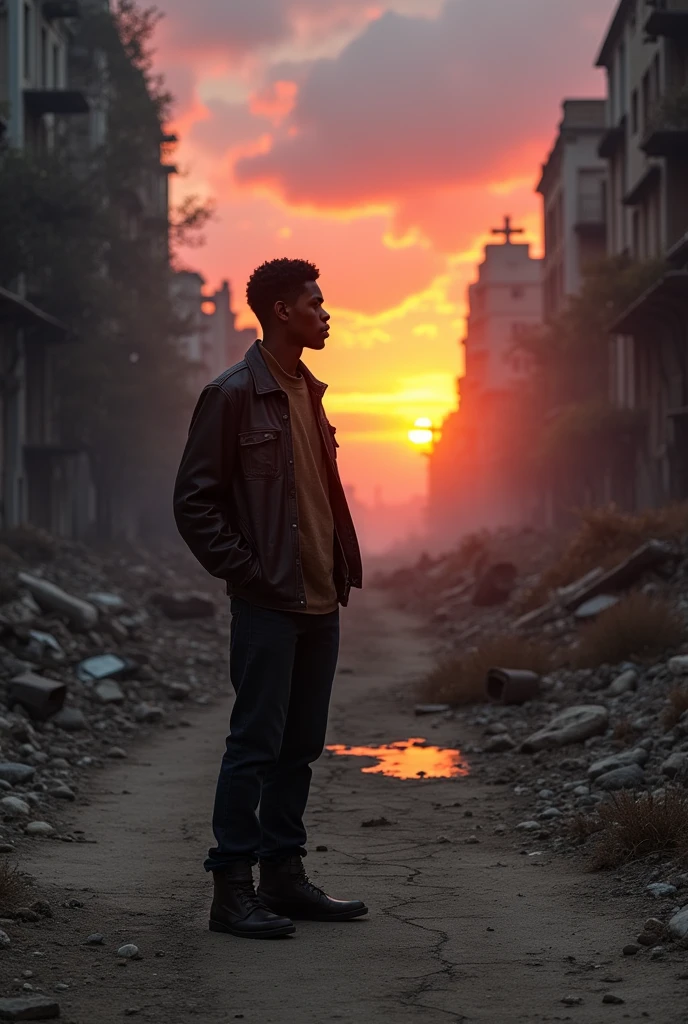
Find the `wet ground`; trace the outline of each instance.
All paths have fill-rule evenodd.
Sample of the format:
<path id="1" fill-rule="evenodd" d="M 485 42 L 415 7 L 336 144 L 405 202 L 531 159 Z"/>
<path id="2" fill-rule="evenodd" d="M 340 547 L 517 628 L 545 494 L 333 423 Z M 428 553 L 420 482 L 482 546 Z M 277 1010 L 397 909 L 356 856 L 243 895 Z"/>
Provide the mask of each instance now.
<path id="1" fill-rule="evenodd" d="M 2 952 L 3 989 L 20 988 L 28 969 L 35 989 L 53 993 L 57 984 L 70 986 L 59 994 L 64 1020 L 80 1024 L 114 1024 L 128 1017 L 159 1024 L 196 1020 L 209 1024 L 243 1020 L 252 1024 L 320 1024 L 331 1021 L 435 1024 L 468 1021 L 496 1023 L 575 1021 L 585 1024 L 625 1020 L 675 1024 L 685 1021 L 688 987 L 674 960 L 631 962 L 620 953 L 643 914 L 643 904 L 610 894 L 610 882 L 567 863 L 530 856 L 512 827 L 518 820 L 506 789 L 487 786 L 470 758 L 466 776 L 460 749 L 473 738 L 457 734 L 457 723 L 439 719 L 419 727 L 428 745 L 418 746 L 411 685 L 428 664 L 428 652 L 411 619 L 386 607 L 381 596 L 367 591 L 345 615 L 342 659 L 332 712 L 328 752 L 316 768 L 310 812 L 309 873 L 336 896 L 364 898 L 372 910 L 369 918 L 342 925 L 300 923 L 295 937 L 271 943 L 247 942 L 207 931 L 210 884 L 200 866 L 210 840 L 209 817 L 229 706 L 198 711 L 193 728 L 159 733 L 129 758 L 95 777 L 90 805 L 74 812 L 74 823 L 94 844 L 31 843 L 25 860 L 56 909 L 47 925 L 14 925 L 12 950 Z M 114 953 L 125 941 L 138 944 L 143 959 L 125 964 Z M 105 934 L 103 946 L 83 945 L 93 931 Z M 624 1001 L 616 1005 L 602 1004 L 609 993 Z"/>

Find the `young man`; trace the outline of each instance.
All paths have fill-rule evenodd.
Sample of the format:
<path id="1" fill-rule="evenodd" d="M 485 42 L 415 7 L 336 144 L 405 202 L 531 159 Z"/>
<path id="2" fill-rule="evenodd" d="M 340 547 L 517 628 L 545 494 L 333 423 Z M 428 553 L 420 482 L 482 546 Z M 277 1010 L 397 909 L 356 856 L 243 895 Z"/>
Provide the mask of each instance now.
<path id="1" fill-rule="evenodd" d="M 255 343 L 242 361 L 205 388 L 196 407 L 175 488 L 174 506 L 179 532 L 207 572 L 226 581 L 231 604 L 230 674 L 236 697 L 218 783 L 212 822 L 216 844 L 204 865 L 215 877 L 210 929 L 253 938 L 273 937 L 294 932 L 293 918 L 342 921 L 368 913 L 363 902 L 333 900 L 309 881 L 302 864 L 307 836 L 303 823 L 314 761 L 322 754 L 339 641 L 339 605 L 347 605 L 351 587 L 362 586 L 361 556 L 337 467 L 335 434 L 321 403 L 326 389 L 300 361 L 304 349 L 323 350 L 330 328 L 318 282 L 319 271 L 307 261 L 281 259 L 264 264 L 250 277 L 247 299 L 263 330 L 263 340 Z M 260 860 L 260 885 L 256 895 L 251 872 Z"/>

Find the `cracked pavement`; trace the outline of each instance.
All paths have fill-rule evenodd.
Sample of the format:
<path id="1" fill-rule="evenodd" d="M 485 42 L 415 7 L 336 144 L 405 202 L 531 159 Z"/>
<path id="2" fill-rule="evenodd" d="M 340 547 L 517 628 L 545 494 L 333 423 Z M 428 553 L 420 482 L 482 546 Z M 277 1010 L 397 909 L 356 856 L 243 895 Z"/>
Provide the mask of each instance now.
<path id="1" fill-rule="evenodd" d="M 43 953 L 36 988 L 64 981 L 71 987 L 60 995 L 64 1019 L 79 1024 L 110 1024 L 127 1016 L 158 1023 L 195 1019 L 212 1024 L 242 1019 L 250 1024 L 320 1024 L 331 1021 L 513 1024 L 540 1021 L 654 1020 L 660 1024 L 684 1022 L 688 982 L 678 980 L 676 963 L 628 961 L 620 952 L 643 919 L 642 903 L 611 897 L 609 879 L 584 873 L 578 864 L 527 857 L 510 827 L 518 820 L 511 794 L 482 782 L 478 765 L 468 778 L 404 781 L 360 772 L 370 761 L 327 753 L 316 767 L 309 814 L 309 874 L 335 896 L 364 898 L 370 906 L 370 918 L 339 925 L 301 922 L 295 937 L 275 942 L 250 942 L 207 931 L 210 884 L 200 865 L 211 838 L 208 822 L 229 709 L 214 707 L 195 712 L 193 729 L 157 733 L 122 762 L 96 776 L 88 804 L 73 812 L 72 823 L 96 844 L 34 843 L 23 861 L 58 908 L 54 920 L 33 933 L 26 925 L 7 960 L 18 975 L 36 950 Z M 327 742 L 349 745 L 381 744 L 423 735 L 434 744 L 454 747 L 459 739 L 459 722 L 414 718 L 412 685 L 428 664 L 428 646 L 409 617 L 386 606 L 384 595 L 367 590 L 344 615 L 344 638 Z M 136 942 L 144 958 L 123 965 L 113 953 L 124 942 Z M 105 933 L 105 946 L 92 948 L 81 944 L 92 931 Z M 363 820 L 388 818 L 389 826 L 362 828 Z M 78 911 L 61 909 L 70 895 L 84 903 Z M 625 999 L 619 1006 L 601 1004 L 608 991 Z M 563 1006 L 563 997 L 581 997 L 582 1005 Z M 509 826 L 504 836 L 493 831 L 501 821 Z"/>

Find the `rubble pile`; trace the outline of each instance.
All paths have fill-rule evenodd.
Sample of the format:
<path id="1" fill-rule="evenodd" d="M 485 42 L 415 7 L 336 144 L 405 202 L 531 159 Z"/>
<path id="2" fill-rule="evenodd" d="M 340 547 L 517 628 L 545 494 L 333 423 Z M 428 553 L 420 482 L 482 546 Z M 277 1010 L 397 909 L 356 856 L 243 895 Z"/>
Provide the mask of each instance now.
<path id="1" fill-rule="evenodd" d="M 538 553 L 538 535 L 528 531 L 484 540 L 479 558 L 459 552 L 442 559 L 424 559 L 417 565 L 377 579 L 377 585 L 392 592 L 397 602 L 425 616 L 438 641 L 438 656 L 450 665 L 498 634 L 518 635 L 550 646 L 555 655 L 551 671 L 539 678 L 501 664 L 487 675 L 484 703 L 434 709 L 456 725 L 456 743 L 482 781 L 506 789 L 511 794 L 513 843 L 527 856 L 542 857 L 549 851 L 571 855 L 583 844 L 587 852 L 594 849 L 596 812 L 623 792 L 661 805 L 662 800 L 688 786 L 688 539 L 647 539 L 619 563 L 586 573 L 582 578 L 551 593 L 540 607 L 524 609 L 523 595 L 533 591 L 539 574 L 547 570 L 556 547 L 550 537 Z M 634 657 L 614 664 L 604 663 L 588 668 L 577 667 L 576 653 L 588 623 L 602 624 L 630 595 L 646 594 L 670 608 L 682 631 L 682 642 L 654 657 Z M 653 896 L 663 901 L 666 920 L 688 902 L 688 841 L 683 849 L 658 849 L 624 870 L 642 874 L 646 883 L 661 885 Z M 477 599 L 492 567 L 505 561 L 505 548 L 516 573 L 508 595 L 496 593 L 493 607 Z M 591 828 L 581 832 L 580 821 L 589 821 Z"/>
<path id="2" fill-rule="evenodd" d="M 2 536 L 0 544 L 0 853 L 11 853 L 22 836 L 87 842 L 88 837 L 64 831 L 64 806 L 77 800 L 90 772 L 114 759 L 126 758 L 131 743 L 154 727 L 181 728 L 190 725 L 188 710 L 227 694 L 227 604 L 222 585 L 212 583 L 182 547 L 161 553 L 126 546 L 99 552 L 82 545 L 56 541 L 38 531 L 22 530 Z"/>

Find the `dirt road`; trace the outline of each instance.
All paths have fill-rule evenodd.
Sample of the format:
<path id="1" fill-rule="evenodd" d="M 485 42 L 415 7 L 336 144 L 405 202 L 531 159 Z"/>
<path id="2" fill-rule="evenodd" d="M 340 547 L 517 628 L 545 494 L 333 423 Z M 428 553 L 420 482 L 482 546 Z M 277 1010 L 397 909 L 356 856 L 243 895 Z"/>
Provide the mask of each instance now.
<path id="1" fill-rule="evenodd" d="M 23 861 L 55 905 L 55 919 L 40 927 L 29 924 L 13 928 L 13 946 L 0 963 L 17 977 L 30 968 L 35 989 L 52 993 L 57 982 L 70 987 L 59 993 L 64 1019 L 80 1024 L 112 1024 L 130 1016 L 158 1024 L 196 1019 L 213 1024 L 242 1019 L 251 1024 L 320 1024 L 327 1022 L 488 1022 L 492 1024 L 544 1021 L 654 1020 L 660 1024 L 684 1022 L 688 980 L 679 981 L 676 961 L 627 960 L 620 952 L 644 910 L 623 897 L 609 898 L 609 883 L 562 864 L 524 855 L 511 827 L 515 820 L 505 791 L 482 784 L 479 770 L 462 779 L 404 781 L 360 772 L 370 761 L 327 755 L 317 767 L 310 812 L 310 874 L 337 896 L 365 898 L 371 909 L 369 919 L 342 925 L 300 923 L 296 937 L 267 944 L 211 934 L 206 928 L 210 885 L 200 866 L 210 839 L 208 821 L 229 706 L 200 710 L 191 729 L 162 732 L 123 763 L 98 775 L 89 805 L 76 811 L 72 825 L 96 843 L 34 842 Z M 410 685 L 428 658 L 411 620 L 386 608 L 380 595 L 370 592 L 356 597 L 345 617 L 343 650 L 330 727 L 330 743 L 375 745 L 420 736 L 451 747 L 461 740 L 456 723 L 413 718 Z M 136 942 L 144 958 L 124 964 L 114 953 L 124 942 Z M 103 946 L 89 947 L 82 943 L 93 931 L 105 934 Z M 363 821 L 384 817 L 391 825 L 362 828 Z M 612 993 L 625 1002 L 604 1006 L 603 995 Z M 71 910 L 61 905 L 71 897 L 84 905 Z M 509 826 L 502 836 L 494 831 L 501 820 Z M 581 998 L 580 1005 L 564 1005 L 565 997 Z"/>

